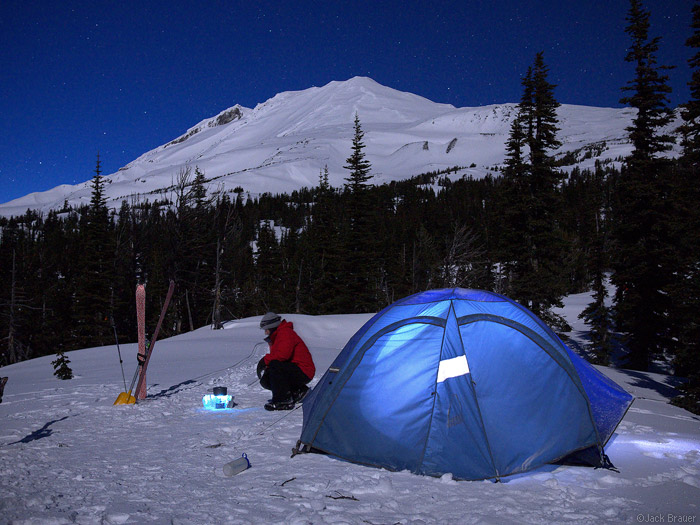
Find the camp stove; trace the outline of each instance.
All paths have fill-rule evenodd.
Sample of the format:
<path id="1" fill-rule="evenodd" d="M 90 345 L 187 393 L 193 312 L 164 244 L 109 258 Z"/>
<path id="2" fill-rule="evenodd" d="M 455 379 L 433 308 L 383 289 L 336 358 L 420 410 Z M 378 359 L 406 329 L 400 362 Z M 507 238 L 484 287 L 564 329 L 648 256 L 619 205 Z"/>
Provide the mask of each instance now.
<path id="1" fill-rule="evenodd" d="M 202 400 L 204 408 L 210 410 L 218 410 L 232 408 L 235 404 L 233 401 L 233 396 L 227 394 L 227 387 L 213 387 L 213 394 L 208 394 L 204 395 Z"/>

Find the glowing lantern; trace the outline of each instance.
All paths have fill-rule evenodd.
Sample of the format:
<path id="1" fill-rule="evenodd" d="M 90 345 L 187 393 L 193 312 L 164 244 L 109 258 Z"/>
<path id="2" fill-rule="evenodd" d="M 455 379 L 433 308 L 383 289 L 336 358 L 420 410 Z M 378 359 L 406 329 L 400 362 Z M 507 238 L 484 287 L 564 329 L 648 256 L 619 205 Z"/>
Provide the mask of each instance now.
<path id="1" fill-rule="evenodd" d="M 227 387 L 215 387 L 213 390 L 214 394 L 208 394 L 204 395 L 202 400 L 204 408 L 210 410 L 219 410 L 234 407 L 233 396 L 227 394 Z"/>

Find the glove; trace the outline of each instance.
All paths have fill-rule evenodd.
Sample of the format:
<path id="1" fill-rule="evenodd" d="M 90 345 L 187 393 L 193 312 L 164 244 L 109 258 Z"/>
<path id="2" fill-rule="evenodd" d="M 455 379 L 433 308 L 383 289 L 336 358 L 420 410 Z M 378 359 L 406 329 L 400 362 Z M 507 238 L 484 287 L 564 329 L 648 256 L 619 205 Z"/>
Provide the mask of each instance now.
<path id="1" fill-rule="evenodd" d="M 267 367 L 264 361 L 264 357 L 262 358 L 261 358 L 257 365 L 257 369 L 256 371 L 258 379 L 261 379 L 262 376 L 264 371 Z"/>

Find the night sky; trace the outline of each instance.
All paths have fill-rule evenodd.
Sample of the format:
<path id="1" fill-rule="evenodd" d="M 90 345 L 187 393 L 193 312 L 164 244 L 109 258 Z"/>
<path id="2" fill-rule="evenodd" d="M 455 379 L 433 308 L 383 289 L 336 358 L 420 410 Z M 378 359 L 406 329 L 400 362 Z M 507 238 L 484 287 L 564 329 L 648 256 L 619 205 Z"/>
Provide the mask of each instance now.
<path id="1" fill-rule="evenodd" d="M 136 157 L 179 136 L 200 121 L 236 104 L 251 108 L 280 92 L 303 89 L 357 76 L 368 76 L 384 85 L 458 107 L 468 107 L 518 101 L 522 91 L 520 80 L 538 51 L 543 51 L 558 101 L 568 104 L 620 107 L 621 87 L 634 77 L 633 67 L 623 61 L 630 41 L 624 30 L 629 3 L 625 0 L 590 0 L 579 2 L 557 0 L 365 1 L 237 1 L 197 0 L 54 1 L 2 0 L 0 4 L 0 203 L 62 184 L 73 184 L 91 179 L 99 150 L 104 174 L 113 173 Z M 690 34 L 692 0 L 644 0 L 644 6 L 651 11 L 650 37 L 660 36 L 659 63 L 677 67 L 669 72 L 673 107 L 688 101 L 690 73 L 687 60 L 693 52 L 683 44 Z"/>

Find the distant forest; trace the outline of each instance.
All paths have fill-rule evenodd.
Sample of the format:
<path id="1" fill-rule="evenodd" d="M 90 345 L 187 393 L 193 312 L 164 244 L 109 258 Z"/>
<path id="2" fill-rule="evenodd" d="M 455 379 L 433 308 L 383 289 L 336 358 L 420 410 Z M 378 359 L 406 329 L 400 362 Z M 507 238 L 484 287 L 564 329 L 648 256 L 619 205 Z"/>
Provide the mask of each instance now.
<path id="1" fill-rule="evenodd" d="M 506 163 L 500 170 L 480 180 L 455 176 L 460 167 L 374 186 L 359 114 L 355 117 L 352 147 L 348 152 L 346 184 L 340 189 L 329 186 L 327 171 L 319 173 L 319 185 L 286 194 L 265 194 L 253 199 L 242 190 L 208 193 L 206 172 L 181 168 L 172 200 L 136 204 L 124 202 L 118 211 L 106 208 L 99 156 L 92 182 L 92 200 L 87 206 L 0 219 L 0 366 L 43 355 L 102 345 L 136 341 L 134 293 L 137 282 L 147 285 L 147 327 L 154 327 L 171 278 L 177 285 L 161 338 L 209 325 L 217 329 L 225 320 L 273 312 L 319 315 L 377 311 L 402 297 L 431 288 L 466 287 L 497 291 L 527 306 L 559 333 L 567 331 L 564 320 L 553 314 L 566 294 L 593 290 L 593 301 L 583 314 L 592 327 L 587 357 L 594 362 L 647 370 L 656 360 L 668 363 L 678 375 L 690 379 L 675 402 L 698 413 L 700 400 L 700 181 L 700 51 L 692 59 L 691 100 L 681 108 L 682 157 L 668 160 L 663 154 L 674 140 L 659 131 L 671 121 L 666 70 L 655 61 L 660 39 L 648 37 L 649 14 L 638 0 L 631 0 L 626 31 L 632 38 L 627 58 L 635 67 L 635 77 L 624 86 L 622 102 L 639 110 L 629 132 L 633 154 L 617 163 L 597 164 L 593 171 L 570 168 L 586 151 L 557 159 L 550 153 L 558 147 L 557 103 L 542 52 L 538 54 L 522 80 L 523 94 L 508 138 Z M 689 47 L 700 50 L 700 5 L 695 5 Z M 607 298 L 607 282 L 613 283 L 614 297 Z"/>

